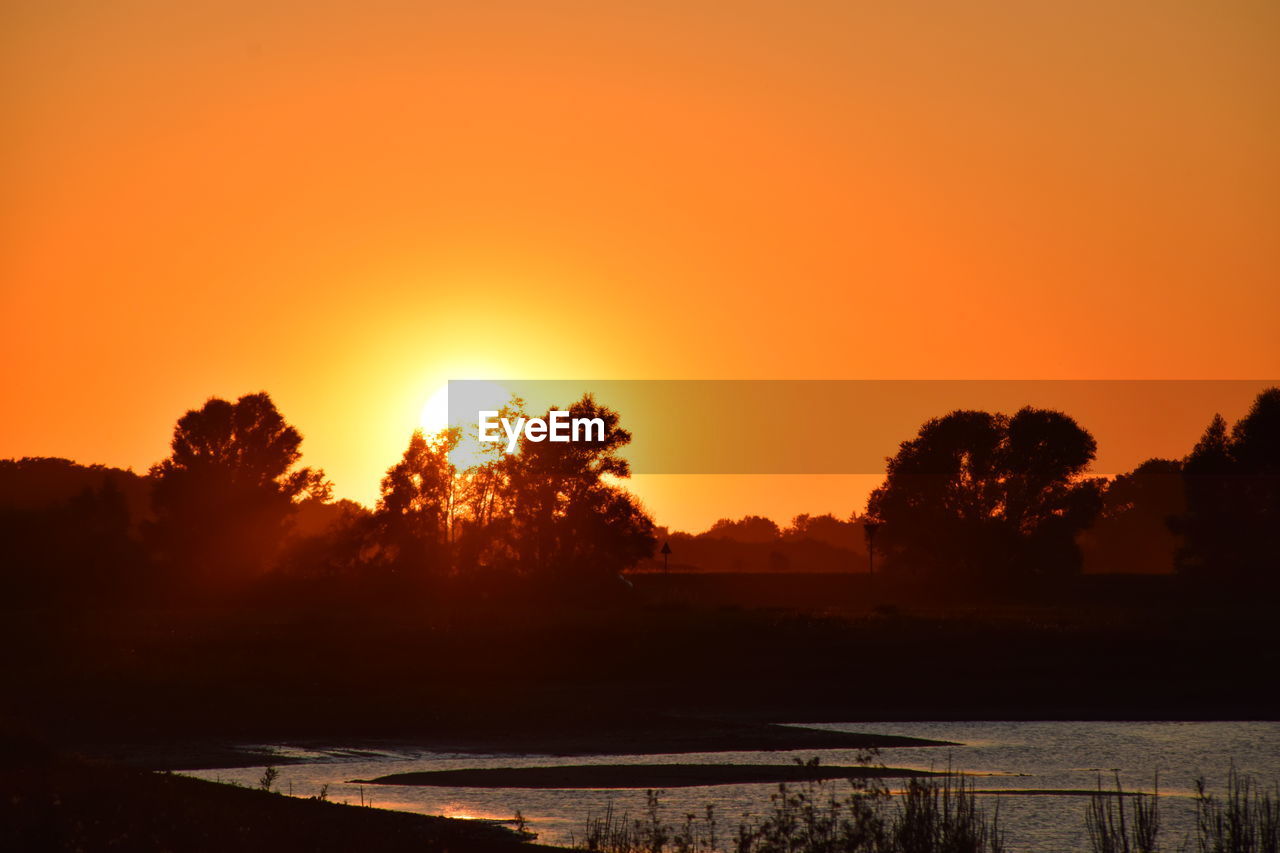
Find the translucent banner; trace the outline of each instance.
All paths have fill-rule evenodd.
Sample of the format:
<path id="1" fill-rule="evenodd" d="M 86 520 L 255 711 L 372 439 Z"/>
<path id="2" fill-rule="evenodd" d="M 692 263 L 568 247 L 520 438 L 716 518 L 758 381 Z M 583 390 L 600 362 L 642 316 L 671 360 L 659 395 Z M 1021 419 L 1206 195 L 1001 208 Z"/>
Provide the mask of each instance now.
<path id="1" fill-rule="evenodd" d="M 1054 409 L 1071 416 L 1098 441 L 1094 470 L 1108 474 L 1126 470 L 1151 457 L 1181 458 L 1187 454 L 1216 412 L 1233 421 L 1244 415 L 1255 395 L 1277 381 L 1251 380 L 523 380 L 451 380 L 448 390 L 449 423 L 463 429 L 464 442 L 476 442 L 484 424 L 488 445 L 505 451 L 514 435 L 530 435 L 534 440 L 562 441 L 566 447 L 590 434 L 595 424 L 572 424 L 570 407 L 586 395 L 620 415 L 617 426 L 632 435 L 623 452 L 636 474 L 865 474 L 883 472 L 886 460 L 928 420 L 964 409 L 1013 414 L 1024 407 Z M 502 409 L 514 399 L 522 400 L 522 424 L 515 415 L 502 424 Z"/>

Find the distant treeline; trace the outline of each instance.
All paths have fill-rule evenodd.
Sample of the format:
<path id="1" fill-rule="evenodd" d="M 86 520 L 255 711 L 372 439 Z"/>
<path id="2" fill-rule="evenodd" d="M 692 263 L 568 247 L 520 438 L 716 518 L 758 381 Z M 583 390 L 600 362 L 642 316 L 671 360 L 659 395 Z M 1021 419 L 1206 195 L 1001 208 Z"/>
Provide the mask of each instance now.
<path id="1" fill-rule="evenodd" d="M 1097 445 L 1088 431 L 1062 412 L 1026 408 L 1012 415 L 960 410 L 929 421 L 889 459 L 885 483 L 871 495 L 864 514 L 797 516 L 786 529 L 758 516 L 722 521 L 698 535 L 657 529 L 638 501 L 618 484 L 631 473 L 621 451 L 630 440 L 616 413 L 587 395 L 568 408 L 573 416 L 605 419 L 605 439 L 567 445 L 522 441 L 516 454 L 494 453 L 463 470 L 450 460 L 459 433 L 413 434 L 401 460 L 386 473 L 375 508 L 334 500 L 323 471 L 301 466 L 301 436 L 263 392 L 230 401 L 212 398 L 177 421 L 169 456 L 145 475 L 48 457 L 0 461 L 0 593 L 11 605 L 217 593 L 271 579 L 320 583 L 341 580 L 373 590 L 453 589 L 484 597 L 536 584 L 569 595 L 625 594 L 621 572 L 663 568 L 655 549 L 665 540 L 671 545 L 670 569 L 687 571 L 764 572 L 876 572 L 910 583 L 1012 588 L 1085 572 L 1172 573 L 1240 591 L 1274 581 L 1280 562 L 1280 389 L 1268 389 L 1236 425 L 1215 415 L 1201 440 L 1180 460 L 1153 459 L 1112 480 L 1087 476 Z M 523 414 L 517 399 L 502 414 Z"/>
<path id="2" fill-rule="evenodd" d="M 658 538 L 669 542 L 672 551 L 667 568 L 674 571 L 836 573 L 861 572 L 868 570 L 866 536 L 862 521 L 856 514 L 847 519 L 841 519 L 829 514 L 815 516 L 804 514 L 794 518 L 789 526 L 783 528 L 770 519 L 752 515 L 737 520 L 721 519 L 705 532 L 698 534 L 658 529 Z M 660 570 L 664 566 L 659 556 L 641 565 L 643 570 Z"/>

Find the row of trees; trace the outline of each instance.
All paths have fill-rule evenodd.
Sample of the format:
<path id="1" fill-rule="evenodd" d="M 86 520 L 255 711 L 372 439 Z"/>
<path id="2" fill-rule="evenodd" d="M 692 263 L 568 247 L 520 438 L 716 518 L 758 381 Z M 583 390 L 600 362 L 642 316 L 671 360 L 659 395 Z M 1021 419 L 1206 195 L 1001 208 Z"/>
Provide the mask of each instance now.
<path id="1" fill-rule="evenodd" d="M 135 527 L 145 552 L 167 573 L 208 589 L 256 577 L 269 567 L 317 576 L 342 574 L 417 582 L 479 572 L 568 583 L 581 590 L 612 581 L 622 569 L 651 554 L 654 544 L 653 523 L 634 498 L 616 483 L 630 476 L 629 465 L 618 453 L 632 438 L 620 425 L 618 414 L 586 396 L 568 408 L 574 417 L 602 418 L 606 425 L 604 439 L 556 445 L 523 441 L 515 454 L 496 452 L 479 464 L 461 471 L 451 458 L 460 436 L 455 428 L 430 437 L 415 431 L 401 459 L 382 478 L 380 499 L 372 511 L 348 501 L 331 503 L 332 487 L 321 470 L 300 466 L 302 435 L 285 421 L 267 394 L 257 392 L 232 402 L 214 398 L 177 421 L 169 457 L 151 469 L 151 516 Z M 522 415 L 516 400 L 503 416 Z"/>
<path id="2" fill-rule="evenodd" d="M 1080 558 L 1075 536 L 1092 522 L 1101 506 L 1101 481 L 1081 478 L 1097 452 L 1095 439 L 1069 416 L 1054 411 L 1026 408 L 1011 416 L 980 411 L 957 411 L 925 423 L 917 437 L 902 444 L 896 456 L 888 461 L 886 482 L 869 497 L 868 513 L 879 525 L 876 545 L 889 566 L 936 577 L 1009 581 L 1029 572 L 1060 575 L 1079 569 Z"/>
<path id="3" fill-rule="evenodd" d="M 301 465 L 301 437 L 263 392 L 232 401 L 211 399 L 176 422 L 170 455 L 145 476 L 47 458 L 0 462 L 0 549 L 10 570 L 0 582 L 39 598 L 71 586 L 93 595 L 147 583 L 179 580 L 207 589 L 259 577 L 268 567 L 311 577 L 341 576 L 419 582 L 448 578 L 531 578 L 586 592 L 616 584 L 617 573 L 652 556 L 656 542 L 654 523 L 621 483 L 631 472 L 621 453 L 631 438 L 616 413 L 586 395 L 570 407 L 571 416 L 604 419 L 604 439 L 568 444 L 523 441 L 513 455 L 498 449 L 467 468 L 453 462 L 460 433 L 413 434 L 401 459 L 386 472 L 375 508 L 333 500 L 324 472 Z M 1185 460 L 1149 460 L 1133 472 L 1108 481 L 1086 475 L 1097 447 L 1088 431 L 1062 412 L 1027 408 L 1012 415 L 960 410 L 930 421 L 889 460 L 885 483 L 872 494 L 863 517 L 800 516 L 786 531 L 764 517 L 722 521 L 700 536 L 673 535 L 680 562 L 732 570 L 860 568 L 870 530 L 878 565 L 898 577 L 998 585 L 1079 572 L 1082 547 L 1110 555 L 1112 571 L 1170 571 L 1238 584 L 1273 573 L 1280 551 L 1280 388 L 1261 393 L 1246 416 L 1232 427 L 1217 416 Z M 503 416 L 522 415 L 516 400 Z"/>
<path id="4" fill-rule="evenodd" d="M 816 515 L 802 514 L 795 517 L 787 527 L 781 527 L 769 518 L 753 515 L 734 520 L 720 519 L 704 532 L 696 534 L 662 529 L 658 538 L 669 541 L 673 552 L 670 559 L 670 569 L 741 573 L 782 572 L 809 573 L 847 573 L 867 567 L 866 538 L 862 520 L 855 516 L 843 520 L 830 514 Z M 662 560 L 653 560 L 646 567 L 652 569 L 662 569 Z"/>
<path id="5" fill-rule="evenodd" d="M 347 526 L 345 536 L 359 545 L 358 553 L 349 547 L 342 559 L 363 563 L 404 573 L 446 574 L 478 571 L 540 578 L 581 589 L 614 582 L 619 573 L 652 553 L 655 542 L 653 522 L 634 497 L 617 484 L 631 475 L 629 464 L 619 453 L 632 440 L 616 413 L 587 395 L 569 407 L 570 417 L 599 418 L 605 423 L 604 437 L 564 444 L 528 441 L 523 435 L 516 453 L 506 454 L 496 445 L 482 462 L 462 470 L 451 460 L 461 436 L 456 427 L 431 437 L 415 431 L 401 461 L 389 470 L 381 485 L 381 497 L 374 512 Z M 517 400 L 500 414 L 512 419 L 524 415 Z"/>
<path id="6" fill-rule="evenodd" d="M 1128 570 L 1166 570 L 1234 585 L 1273 580 L 1280 557 L 1280 388 L 1270 388 L 1257 397 L 1247 415 L 1231 428 L 1219 414 L 1185 460 L 1150 459 L 1134 471 L 1110 481 L 1085 475 L 1096 454 L 1096 442 L 1090 433 L 1064 413 L 1027 407 L 1011 416 L 980 411 L 957 411 L 930 421 L 889 460 L 886 481 L 868 500 L 868 519 L 876 531 L 875 549 L 890 570 L 903 574 L 978 583 L 1005 583 L 1079 572 L 1082 541 L 1113 551 Z"/>

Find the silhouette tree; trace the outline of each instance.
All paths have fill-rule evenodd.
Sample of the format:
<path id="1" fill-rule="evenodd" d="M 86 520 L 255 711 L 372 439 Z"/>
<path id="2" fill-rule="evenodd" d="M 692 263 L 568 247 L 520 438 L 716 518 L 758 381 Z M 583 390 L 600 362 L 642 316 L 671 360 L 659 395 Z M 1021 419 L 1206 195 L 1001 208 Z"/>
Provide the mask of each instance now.
<path id="1" fill-rule="evenodd" d="M 450 567 L 451 534 L 454 520 L 457 470 L 450 460 L 450 454 L 458 442 L 461 432 L 454 427 L 429 438 L 420 429 L 414 432 L 401 460 L 387 472 L 381 483 L 381 494 L 374 517 L 384 562 L 398 572 L 444 574 Z"/>
<path id="2" fill-rule="evenodd" d="M 1280 388 L 1270 388 L 1258 395 L 1247 415 L 1228 431 L 1226 420 L 1217 414 L 1182 465 L 1187 501 L 1186 513 L 1174 521 L 1173 528 L 1185 536 L 1186 543 L 1178 555 L 1178 571 L 1191 576 L 1220 582 L 1225 586 L 1249 587 L 1261 582 L 1276 583 L 1275 570 L 1280 554 Z"/>
<path id="3" fill-rule="evenodd" d="M 940 579 L 1005 582 L 1037 575 L 1056 575 L 1079 570 L 1080 557 L 1074 536 L 1094 518 L 1099 508 L 1099 483 L 1080 479 L 1095 455 L 1096 443 L 1090 434 L 1064 413 L 1026 407 L 1011 417 L 979 411 L 957 411 L 925 423 L 916 438 L 902 444 L 896 456 L 888 460 L 887 481 L 869 497 L 868 516 L 882 524 L 876 546 L 893 569 L 908 569 Z"/>
<path id="4" fill-rule="evenodd" d="M 278 561 L 278 567 L 287 575 L 301 579 L 355 578 L 361 576 L 367 564 L 366 553 L 372 548 L 373 512 L 362 505 L 347 499 L 329 502 L 318 499 L 307 499 L 297 503 L 292 526 Z"/>
<path id="5" fill-rule="evenodd" d="M 769 518 L 749 515 L 737 520 L 720 519 L 706 531 L 696 535 L 660 528 L 658 540 L 669 540 L 681 568 L 710 572 L 754 573 L 767 572 L 822 573 L 845 573 L 865 570 L 867 564 L 865 538 L 862 521 L 855 516 L 842 520 L 830 514 L 815 515 L 801 514 L 793 518 L 790 526 L 781 529 Z"/>
<path id="6" fill-rule="evenodd" d="M 129 511 L 131 524 L 136 524 L 150 513 L 150 481 L 132 471 L 98 465 L 82 465 L 63 458 L 49 457 L 25 457 L 17 460 L 0 460 L 0 509 L 45 509 L 64 504 L 86 490 L 101 490 L 109 481 L 121 490 Z"/>
<path id="7" fill-rule="evenodd" d="M 846 520 L 839 519 L 828 513 L 819 515 L 801 514 L 794 517 L 790 527 L 783 531 L 784 538 L 797 541 L 810 540 L 824 543 L 851 551 L 864 551 L 866 537 L 861 522 L 854 516 Z"/>
<path id="8" fill-rule="evenodd" d="M 19 460 L 0 460 L 0 601 L 12 603 L 120 600 L 139 591 L 148 578 L 148 563 L 135 533 L 149 492 L 149 482 L 130 471 L 81 465 L 57 458 L 26 458 Z"/>
<path id="9" fill-rule="evenodd" d="M 294 511 L 294 502 L 306 498 L 328 498 L 332 488 L 320 470 L 298 466 L 302 436 L 283 419 L 266 392 L 244 395 L 234 403 L 212 397 L 199 409 L 188 411 L 176 424 L 169 458 L 151 468 L 155 517 L 151 536 L 165 560 L 205 580 L 241 578 L 259 571 L 272 561 Z"/>
<path id="10" fill-rule="evenodd" d="M 457 570 L 476 582 L 472 591 L 483 596 L 492 594 L 518 572 L 519 567 L 510 541 L 513 498 L 510 479 L 513 467 L 501 443 L 482 444 L 478 450 L 479 458 L 470 460 L 473 464 L 455 473 L 455 509 L 452 528 L 454 565 Z M 514 396 L 497 414 L 513 423 L 526 416 L 523 400 Z"/>
<path id="11" fill-rule="evenodd" d="M 1179 540 L 1170 525 L 1187 511 L 1187 503 L 1181 461 L 1153 458 L 1144 462 L 1131 472 L 1117 476 L 1103 490 L 1101 511 L 1093 526 L 1082 534 L 1080 541 L 1085 553 L 1085 571 L 1151 574 L 1173 572 Z"/>
<path id="12" fill-rule="evenodd" d="M 737 520 L 723 518 L 718 520 L 706 531 L 705 536 L 747 543 L 775 543 L 781 536 L 781 531 L 776 523 L 768 518 L 755 515 L 749 515 Z"/>
<path id="13" fill-rule="evenodd" d="M 503 481 L 499 496 L 500 510 L 494 517 L 508 549 L 506 553 L 521 573 L 566 584 L 587 592 L 610 586 L 620 571 L 651 555 L 655 544 L 652 521 L 630 494 L 610 481 L 630 477 L 630 465 L 619 452 L 632 438 L 621 426 L 618 413 L 602 405 L 588 394 L 568 408 L 571 418 L 601 418 L 605 427 L 603 437 L 566 443 L 534 442 L 522 436 L 517 452 L 502 459 Z"/>

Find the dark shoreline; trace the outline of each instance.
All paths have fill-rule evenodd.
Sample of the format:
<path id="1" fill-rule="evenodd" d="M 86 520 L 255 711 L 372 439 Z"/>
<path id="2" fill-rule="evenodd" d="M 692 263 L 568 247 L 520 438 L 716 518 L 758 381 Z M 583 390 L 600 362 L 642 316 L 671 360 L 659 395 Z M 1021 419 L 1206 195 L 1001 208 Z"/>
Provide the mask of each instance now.
<path id="1" fill-rule="evenodd" d="M 354 753 L 411 747 L 433 752 L 581 757 L 596 755 L 636 755 L 820 749 L 870 750 L 888 748 L 955 746 L 951 742 L 892 735 L 838 732 L 788 725 L 694 718 L 658 717 L 621 726 L 586 728 L 578 726 L 517 732 L 419 733 L 397 738 L 344 737 L 293 739 L 281 739 L 278 745 L 318 751 L 338 749 Z M 246 747 L 243 739 L 165 740 L 122 743 L 86 742 L 75 746 L 80 753 L 134 767 L 155 770 L 185 770 L 293 764 L 311 760 Z"/>
<path id="2" fill-rule="evenodd" d="M 426 786 L 479 788 L 568 789 L 660 789 L 731 784 L 790 783 L 839 779 L 916 778 L 944 775 L 925 771 L 878 767 L 795 764 L 764 765 L 760 764 L 637 764 L 633 765 L 580 765 L 543 767 L 470 769 L 389 774 L 368 780 L 349 780 L 355 784 Z"/>
<path id="3" fill-rule="evenodd" d="M 248 853 L 306 850 L 315 853 L 348 853 L 353 850 L 402 851 L 473 851 L 477 853 L 533 853 L 563 849 L 529 843 L 526 837 L 496 822 L 446 818 L 297 797 L 173 774 L 152 772 L 61 757 L 49 757 L 0 767 L 0 850 L 143 850 L 217 853 L 233 850 Z"/>

